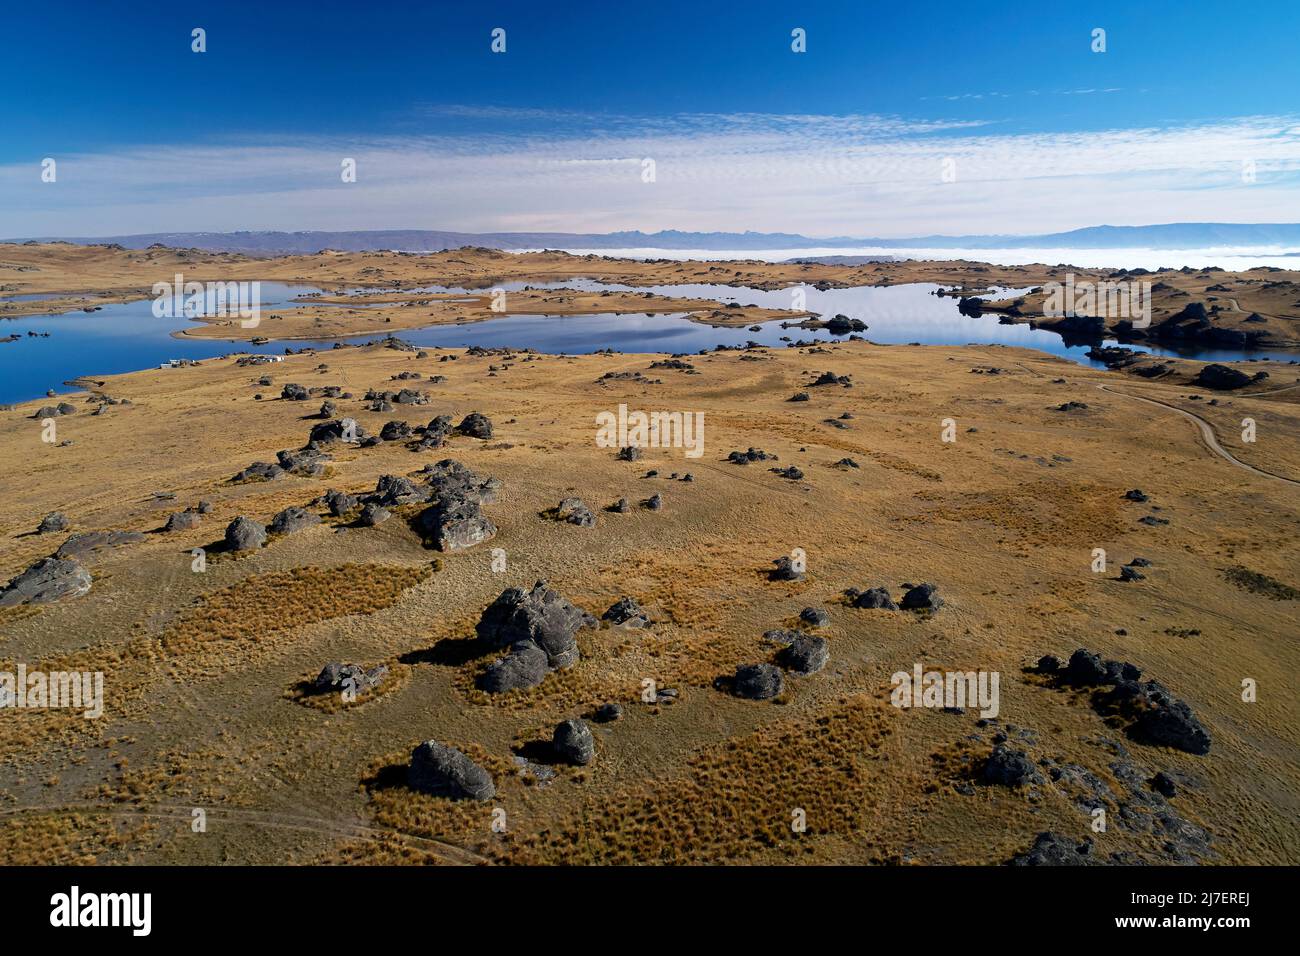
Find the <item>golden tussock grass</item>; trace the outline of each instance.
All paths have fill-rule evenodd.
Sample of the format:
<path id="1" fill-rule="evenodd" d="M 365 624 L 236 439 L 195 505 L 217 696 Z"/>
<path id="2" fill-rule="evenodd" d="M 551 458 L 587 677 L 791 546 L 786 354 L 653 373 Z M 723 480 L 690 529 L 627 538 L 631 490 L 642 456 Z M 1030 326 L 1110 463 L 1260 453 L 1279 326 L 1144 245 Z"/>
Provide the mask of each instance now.
<path id="1" fill-rule="evenodd" d="M 257 575 L 199 598 L 159 635 L 141 633 L 112 648 L 89 647 L 28 669 L 48 671 L 100 671 L 104 672 L 105 713 L 117 719 L 148 707 L 150 692 L 162 681 L 199 677 L 229 664 L 234 650 L 251 657 L 260 649 L 273 647 L 276 638 L 291 630 L 346 616 L 370 614 L 394 605 L 405 591 L 432 576 L 432 567 L 358 564 L 332 568 L 306 567 Z M 80 710 L 21 710 L 0 742 L 0 755 L 12 758 L 51 733 L 63 733 L 69 741 L 96 735 L 98 722 L 83 720 Z M 10 670 L 15 664 L 0 662 Z"/>
<path id="2" fill-rule="evenodd" d="M 813 852 L 819 837 L 860 835 L 881 795 L 875 782 L 894 717 L 885 706 L 864 696 L 845 700 L 820 715 L 783 722 L 706 748 L 688 761 L 685 775 L 587 798 L 577 815 L 530 836 L 508 835 L 505 859 L 520 864 L 567 863 L 612 864 L 653 863 L 680 864 L 743 862 L 770 852 L 793 857 Z M 796 808 L 804 811 L 807 831 L 795 834 L 792 825 Z"/>

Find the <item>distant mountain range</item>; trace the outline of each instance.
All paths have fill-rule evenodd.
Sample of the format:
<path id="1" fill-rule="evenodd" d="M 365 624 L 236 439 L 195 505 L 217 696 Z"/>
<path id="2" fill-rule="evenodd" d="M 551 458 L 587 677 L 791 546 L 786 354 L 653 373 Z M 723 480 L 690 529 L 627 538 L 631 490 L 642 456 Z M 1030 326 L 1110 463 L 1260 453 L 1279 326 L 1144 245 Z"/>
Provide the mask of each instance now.
<path id="1" fill-rule="evenodd" d="M 538 232 L 471 233 L 427 230 L 400 230 L 279 232 L 275 231 L 168 233 L 99 237 L 41 237 L 38 241 L 60 240 L 80 244 L 115 244 L 137 249 L 155 245 L 265 255 L 312 253 L 325 249 L 345 251 L 391 250 L 421 252 L 476 246 L 503 249 L 616 249 L 633 248 L 739 250 L 862 247 L 960 249 L 1036 248 L 1100 249 L 1133 248 L 1177 250 L 1216 247 L 1300 247 L 1300 223 L 1270 224 L 1210 223 L 1174 223 L 1142 226 L 1097 226 L 1041 235 L 980 235 L 897 238 L 843 237 L 819 238 L 787 233 L 662 231 L 653 233 L 630 231 L 597 234 Z"/>

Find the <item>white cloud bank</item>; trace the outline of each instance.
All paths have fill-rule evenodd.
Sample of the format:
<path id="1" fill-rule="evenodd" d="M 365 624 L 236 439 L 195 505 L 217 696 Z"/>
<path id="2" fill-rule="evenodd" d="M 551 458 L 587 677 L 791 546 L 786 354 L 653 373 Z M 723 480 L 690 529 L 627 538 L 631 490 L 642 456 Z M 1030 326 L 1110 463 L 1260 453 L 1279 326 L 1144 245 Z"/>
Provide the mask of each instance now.
<path id="1" fill-rule="evenodd" d="M 58 155 L 57 183 L 42 183 L 40 159 L 0 167 L 0 236 L 125 234 L 138 232 L 410 228 L 482 231 L 745 230 L 882 237 L 977 233 L 1043 233 L 1086 225 L 1194 221 L 1274 222 L 1300 219 L 1300 121 L 1295 117 L 1248 117 L 1183 126 L 1076 133 L 1007 134 L 978 123 L 912 122 L 877 116 L 690 115 L 650 121 L 572 113 L 443 107 L 427 114 L 484 124 L 485 133 L 353 140 L 343 137 L 253 138 L 202 145 L 137 147 L 113 152 Z M 341 182 L 341 160 L 356 159 L 357 183 Z M 643 182 L 643 159 L 654 159 L 655 182 Z M 513 133 L 492 132 L 492 125 L 508 121 Z M 1243 177 L 1245 163 L 1253 163 L 1254 182 Z"/>

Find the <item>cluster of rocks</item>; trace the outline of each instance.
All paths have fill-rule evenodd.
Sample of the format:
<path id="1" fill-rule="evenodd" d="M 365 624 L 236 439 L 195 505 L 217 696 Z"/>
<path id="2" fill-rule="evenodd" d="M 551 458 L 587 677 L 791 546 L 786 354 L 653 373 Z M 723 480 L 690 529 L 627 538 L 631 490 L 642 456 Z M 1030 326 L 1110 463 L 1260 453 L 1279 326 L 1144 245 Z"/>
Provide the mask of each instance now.
<path id="1" fill-rule="evenodd" d="M 1155 680 L 1141 681 L 1142 671 L 1132 663 L 1104 659 L 1098 654 L 1080 648 L 1075 651 L 1065 665 L 1051 655 L 1042 657 L 1037 664 L 1039 672 L 1053 676 L 1064 686 L 1086 689 L 1106 688 L 1094 696 L 1094 705 L 1104 712 L 1114 710 L 1131 721 L 1130 732 L 1137 739 L 1199 755 L 1209 753 L 1211 741 L 1209 734 L 1185 702 L 1174 697 L 1167 688 Z"/>
<path id="2" fill-rule="evenodd" d="M 49 418 L 54 418 L 71 415 L 75 414 L 76 410 L 74 406 L 66 402 L 61 402 L 53 406 L 45 406 L 36 411 L 31 417 L 32 419 L 41 420 Z"/>
<path id="3" fill-rule="evenodd" d="M 826 330 L 835 335 L 846 335 L 853 332 L 859 332 L 868 330 L 868 325 L 860 319 L 851 318 L 843 314 L 837 314 L 823 324 Z"/>
<path id="4" fill-rule="evenodd" d="M 415 517 L 415 526 L 440 552 L 463 550 L 491 539 L 497 534 L 497 527 L 482 511 L 482 505 L 495 500 L 495 493 L 500 484 L 496 478 L 482 478 L 459 462 L 452 459 L 446 459 L 425 468 L 423 473 L 430 496 L 436 502 Z"/>
<path id="5" fill-rule="evenodd" d="M 427 405 L 430 401 L 429 396 L 425 393 L 409 388 L 403 388 L 397 391 L 369 389 L 364 396 L 364 400 L 369 403 L 370 410 L 381 411 L 390 411 L 394 405 L 402 404 L 413 405 Z"/>
<path id="6" fill-rule="evenodd" d="M 255 462 L 232 477 L 232 483 L 240 483 L 275 480 L 290 474 L 302 477 L 316 478 L 324 475 L 327 463 L 332 458 L 319 449 L 317 442 L 313 440 L 307 447 L 297 450 L 282 450 L 277 453 L 277 462 Z M 318 429 L 338 423 L 328 423 L 313 428 L 313 436 Z"/>
<path id="7" fill-rule="evenodd" d="M 753 462 L 764 461 L 774 461 L 779 460 L 776 455 L 767 453 L 762 450 L 751 447 L 744 451 L 734 450 L 728 456 L 727 461 L 738 464 L 745 465 Z"/>
<path id="8" fill-rule="evenodd" d="M 838 375 L 833 372 L 827 371 L 820 374 L 810 385 L 810 387 L 815 387 L 837 385 L 844 387 L 852 387 L 851 375 Z"/>
<path id="9" fill-rule="evenodd" d="M 924 583 L 919 585 L 903 584 L 905 592 L 900 603 L 895 603 L 887 587 L 875 587 L 862 591 L 855 588 L 850 588 L 844 592 L 847 600 L 854 608 L 869 609 L 927 611 L 937 611 L 945 603 L 934 584 Z"/>
<path id="10" fill-rule="evenodd" d="M 529 592 L 517 587 L 506 590 L 484 611 L 476 628 L 479 641 L 493 649 L 508 649 L 508 653 L 490 664 L 482 676 L 480 686 L 491 694 L 539 685 L 549 671 L 574 666 L 580 655 L 575 635 L 581 627 L 595 625 L 594 619 L 539 580 Z"/>

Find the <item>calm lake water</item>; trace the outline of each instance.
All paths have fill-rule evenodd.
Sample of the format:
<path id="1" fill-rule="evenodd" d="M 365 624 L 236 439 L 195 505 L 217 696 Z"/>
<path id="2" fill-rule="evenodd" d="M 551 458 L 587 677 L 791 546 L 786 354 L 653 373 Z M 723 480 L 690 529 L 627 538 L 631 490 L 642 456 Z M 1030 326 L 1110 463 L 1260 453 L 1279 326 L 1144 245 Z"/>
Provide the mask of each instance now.
<path id="1" fill-rule="evenodd" d="M 260 346 L 214 340 L 177 339 L 170 335 L 184 320 L 154 318 L 151 300 L 105 306 L 95 313 L 77 312 L 0 321 L 0 337 L 19 333 L 20 340 L 0 344 L 0 403 L 22 401 L 73 389 L 65 383 L 78 377 L 114 374 L 158 366 L 172 359 L 201 359 L 238 352 L 283 353 L 285 347 L 330 349 L 335 340 L 275 342 Z M 782 329 L 780 321 L 766 322 L 760 330 L 711 328 L 677 315 L 599 314 L 583 316 L 508 316 L 481 322 L 403 331 L 395 334 L 417 345 L 429 347 L 529 347 L 545 352 L 585 353 L 608 348 L 624 352 L 695 352 L 721 345 L 743 345 L 750 341 L 776 347 L 787 345 L 781 340 L 843 340 L 822 330 Z M 930 294 L 938 287 L 927 283 L 820 291 L 806 288 L 807 308 L 828 318 L 840 312 L 870 325 L 864 337 L 876 342 L 934 345 L 989 344 L 1029 347 L 1091 365 L 1086 346 L 1067 346 L 1058 335 L 1019 324 L 1001 324 L 996 316 L 966 317 L 958 313 L 956 300 Z M 791 290 L 768 291 L 706 284 L 634 287 L 574 279 L 532 287 L 649 292 L 787 309 L 792 306 Z M 1142 348 L 1155 353 L 1222 361 L 1267 357 L 1300 358 L 1300 353 L 1202 349 L 1177 353 L 1159 348 Z M 294 297 L 316 291 L 313 287 L 261 282 L 263 308 L 292 309 Z M 515 292 L 529 283 L 507 281 L 494 286 Z M 429 286 L 419 291 L 460 293 L 465 289 Z M 378 336 L 368 335 L 345 341 L 365 342 Z M 28 337 L 27 332 L 49 333 L 48 337 Z"/>

